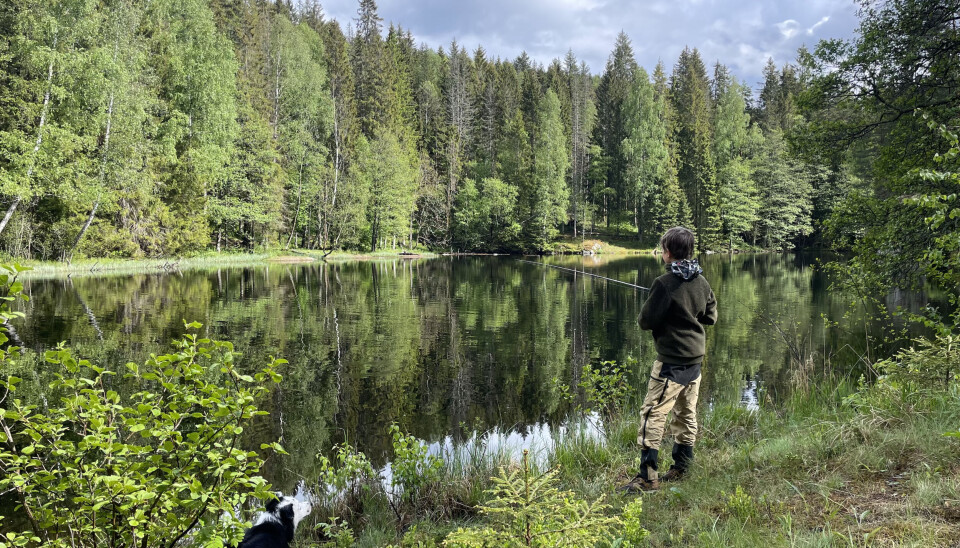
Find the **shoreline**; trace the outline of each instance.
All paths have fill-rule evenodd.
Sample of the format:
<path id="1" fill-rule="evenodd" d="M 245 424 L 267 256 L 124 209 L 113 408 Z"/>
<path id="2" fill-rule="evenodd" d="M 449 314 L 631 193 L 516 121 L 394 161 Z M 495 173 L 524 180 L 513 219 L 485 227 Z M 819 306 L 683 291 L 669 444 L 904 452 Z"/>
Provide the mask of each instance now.
<path id="1" fill-rule="evenodd" d="M 539 253 L 529 252 L 502 253 L 490 252 L 379 251 L 374 252 L 352 251 L 337 251 L 327 254 L 314 250 L 291 249 L 249 253 L 211 252 L 185 257 L 147 258 L 81 258 L 70 263 L 27 259 L 8 258 L 5 262 L 16 263 L 32 269 L 21 274 L 21 278 L 30 279 L 64 276 L 70 277 L 151 273 L 172 273 L 203 268 L 256 266 L 265 265 L 293 265 L 320 262 L 336 262 L 428 259 L 446 257 L 623 257 L 657 254 L 655 249 L 631 249 L 605 244 L 600 249 L 577 249 L 560 245 L 551 251 Z M 771 253 L 766 250 L 734 251 L 734 254 Z M 724 254 L 728 252 L 704 252 L 708 255 Z"/>

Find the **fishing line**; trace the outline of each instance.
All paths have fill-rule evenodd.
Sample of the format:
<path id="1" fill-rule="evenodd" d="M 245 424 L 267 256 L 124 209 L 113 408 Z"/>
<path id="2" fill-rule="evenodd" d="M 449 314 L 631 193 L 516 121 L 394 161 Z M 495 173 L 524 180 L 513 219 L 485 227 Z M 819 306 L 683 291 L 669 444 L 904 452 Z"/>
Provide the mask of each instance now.
<path id="1" fill-rule="evenodd" d="M 577 274 L 581 274 L 628 286 L 637 289 L 646 291 L 650 291 L 650 288 L 611 278 L 594 274 L 584 271 L 561 267 L 540 262 L 530 261 L 518 259 L 519 262 L 535 265 L 543 266 Z"/>

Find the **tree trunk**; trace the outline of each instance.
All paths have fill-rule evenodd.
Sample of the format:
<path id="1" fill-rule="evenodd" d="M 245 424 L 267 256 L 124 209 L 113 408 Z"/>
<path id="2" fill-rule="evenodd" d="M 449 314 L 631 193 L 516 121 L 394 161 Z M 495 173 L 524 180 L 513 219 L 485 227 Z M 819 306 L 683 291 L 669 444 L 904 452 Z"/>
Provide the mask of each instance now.
<path id="1" fill-rule="evenodd" d="M 637 237 L 638 241 L 640 240 L 642 235 L 641 230 L 638 211 L 638 206 L 635 202 L 634 211 L 634 219 L 635 225 L 637 229 Z"/>
<path id="2" fill-rule="evenodd" d="M 88 230 L 94 219 L 100 203 L 99 198 L 94 204 L 88 217 L 72 245 L 66 257 L 68 260 L 72 259 L 73 254 L 81 241 L 87 230 Z"/>
<path id="3" fill-rule="evenodd" d="M 286 249 L 289 249 L 295 232 L 301 205 L 302 191 L 302 176 L 304 160 L 303 156 L 299 167 L 298 182 L 298 189 L 297 204 L 295 214 L 286 246 Z"/>
<path id="4" fill-rule="evenodd" d="M 49 110 L 54 65 L 54 61 L 51 60 L 48 67 L 47 83 L 41 115 L 37 130 L 37 137 L 30 166 L 27 171 L 26 176 L 26 181 L 28 184 L 35 167 L 37 154 L 42 143 L 42 131 L 45 124 L 47 114 Z M 21 196 L 17 196 L 9 207 L 0 224 L 0 232 L 1 234 L 23 198 Z M 58 41 L 58 36 L 55 32 L 53 43 L 53 49 L 56 50 Z"/>
<path id="5" fill-rule="evenodd" d="M 335 210 L 338 190 L 339 175 L 341 167 L 341 137 L 339 131 L 339 122 L 336 107 L 335 105 L 334 112 L 334 140 L 335 150 L 334 173 L 334 184 L 333 193 L 331 199 L 330 214 Z M 324 215 L 323 238 L 323 246 L 329 245 L 329 231 L 330 215 Z"/>
<path id="6" fill-rule="evenodd" d="M 21 200 L 19 196 L 14 199 L 0 223 L 0 234 L 7 224 L 17 208 L 17 207 Z"/>
<path id="7" fill-rule="evenodd" d="M 274 109 L 273 118 L 273 139 L 276 140 L 278 136 L 279 116 L 279 102 L 281 90 L 280 85 L 280 74 L 281 70 L 280 65 L 281 60 L 279 48 L 276 55 L 275 86 Z"/>
<path id="8" fill-rule="evenodd" d="M 604 193 L 604 213 L 606 228 L 609 229 L 610 223 L 610 218 L 608 204 L 608 197 L 606 193 Z"/>

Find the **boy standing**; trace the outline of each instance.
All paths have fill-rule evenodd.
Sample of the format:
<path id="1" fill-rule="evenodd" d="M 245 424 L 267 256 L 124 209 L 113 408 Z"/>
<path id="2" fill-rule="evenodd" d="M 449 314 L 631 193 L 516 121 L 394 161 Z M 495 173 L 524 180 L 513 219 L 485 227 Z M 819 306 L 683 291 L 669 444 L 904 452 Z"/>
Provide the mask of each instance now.
<path id="1" fill-rule="evenodd" d="M 676 227 L 665 232 L 660 242 L 668 272 L 655 280 L 639 317 L 640 328 L 652 331 L 658 356 L 654 363 L 641 413 L 638 440 L 641 450 L 640 473 L 621 489 L 628 493 L 657 490 L 660 479 L 667 481 L 681 479 L 693 461 L 693 447 L 698 429 L 696 411 L 700 382 L 700 370 L 705 351 L 705 325 L 715 325 L 717 318 L 716 299 L 696 260 L 691 260 L 695 242 L 694 234 L 686 228 Z M 672 456 L 675 463 L 662 477 L 658 477 L 658 452 L 664 433 L 667 415 L 673 410 L 670 430 L 674 437 Z"/>

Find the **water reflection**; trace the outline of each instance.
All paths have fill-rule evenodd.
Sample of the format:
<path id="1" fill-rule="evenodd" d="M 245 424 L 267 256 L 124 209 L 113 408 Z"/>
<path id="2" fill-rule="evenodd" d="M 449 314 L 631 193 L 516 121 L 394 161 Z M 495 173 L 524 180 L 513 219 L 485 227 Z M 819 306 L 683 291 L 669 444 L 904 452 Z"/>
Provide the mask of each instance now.
<path id="1" fill-rule="evenodd" d="M 288 360 L 283 381 L 262 406 L 271 413 L 248 429 L 250 446 L 279 437 L 291 454 L 283 459 L 270 459 L 265 475 L 289 492 L 301 478 L 315 478 L 315 455 L 344 440 L 367 454 L 380 467 L 390 460 L 388 425 L 393 422 L 431 443 L 434 451 L 458 451 L 478 442 L 477 432 L 488 432 L 485 450 L 509 447 L 511 451 L 553 442 L 548 433 L 562 427 L 571 410 L 556 386 L 576 386 L 584 363 L 635 358 L 640 364 L 632 379 L 641 390 L 655 354 L 651 337 L 635 324 L 645 293 L 585 275 L 524 264 L 510 258 L 476 257 L 228 268 L 180 273 L 28 280 L 27 318 L 16 326 L 25 346 L 39 350 L 65 340 L 93 362 L 116 365 L 169 349 L 169 341 L 183 332 L 183 319 L 201 321 L 211 337 L 233 341 L 251 367 L 276 354 Z M 864 351 L 865 332 L 879 327 L 856 316 L 843 319 L 848 299 L 829 290 L 825 276 L 811 268 L 812 258 L 789 255 L 704 256 L 703 268 L 717 295 L 721 321 L 709 332 L 701 399 L 755 405 L 759 387 L 774 398 L 789 391 L 796 361 L 811 364 L 809 375 L 821 375 L 829 369 L 850 367 Z M 647 286 L 663 271 L 656 257 L 550 257 L 549 263 Z M 890 299 L 917 311 L 927 303 L 923 294 L 891 294 Z M 827 326 L 821 315 L 842 323 Z M 41 370 L 35 386 L 42 397 Z"/>
<path id="2" fill-rule="evenodd" d="M 741 395 L 740 403 L 743 407 L 751 411 L 755 411 L 759 410 L 759 387 L 756 379 L 749 377 Z"/>
<path id="3" fill-rule="evenodd" d="M 447 466 L 454 470 L 468 470 L 470 464 L 511 461 L 518 462 L 526 450 L 531 465 L 542 469 L 550 465 L 550 458 L 556 445 L 571 436 L 581 440 L 591 440 L 604 443 L 602 418 L 596 413 L 590 413 L 584 416 L 578 416 L 565 420 L 559 425 L 544 422 L 512 428 L 503 428 L 496 426 L 484 432 L 473 431 L 467 439 L 457 439 L 452 435 L 446 435 L 441 440 L 428 444 L 427 451 L 429 455 L 440 457 Z M 393 478 L 392 464 L 388 462 L 377 471 L 385 492 L 390 494 Z"/>

